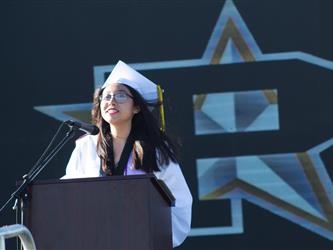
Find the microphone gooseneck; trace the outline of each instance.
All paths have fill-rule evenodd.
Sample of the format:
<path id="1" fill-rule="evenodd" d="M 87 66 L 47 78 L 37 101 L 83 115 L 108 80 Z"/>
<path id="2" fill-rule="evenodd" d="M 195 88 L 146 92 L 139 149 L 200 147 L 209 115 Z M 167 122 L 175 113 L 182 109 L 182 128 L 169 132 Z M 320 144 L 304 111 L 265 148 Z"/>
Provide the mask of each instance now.
<path id="1" fill-rule="evenodd" d="M 66 122 L 65 120 L 65 124 L 73 128 L 78 129 L 88 134 L 95 135 L 97 135 L 99 132 L 99 128 L 97 126 L 87 123 L 76 121 L 71 120 L 67 120 Z"/>

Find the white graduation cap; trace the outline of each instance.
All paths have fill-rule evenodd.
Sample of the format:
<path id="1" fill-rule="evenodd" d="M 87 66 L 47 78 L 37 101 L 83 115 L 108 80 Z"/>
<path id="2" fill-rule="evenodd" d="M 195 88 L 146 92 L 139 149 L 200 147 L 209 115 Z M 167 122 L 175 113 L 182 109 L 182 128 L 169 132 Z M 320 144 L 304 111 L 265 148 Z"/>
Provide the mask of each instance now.
<path id="1" fill-rule="evenodd" d="M 125 63 L 120 60 L 118 62 L 103 85 L 102 88 L 106 87 L 109 84 L 114 83 L 125 84 L 133 88 L 139 92 L 146 101 L 151 102 L 156 102 L 159 100 L 158 91 L 158 86 L 150 80 L 129 66 Z"/>

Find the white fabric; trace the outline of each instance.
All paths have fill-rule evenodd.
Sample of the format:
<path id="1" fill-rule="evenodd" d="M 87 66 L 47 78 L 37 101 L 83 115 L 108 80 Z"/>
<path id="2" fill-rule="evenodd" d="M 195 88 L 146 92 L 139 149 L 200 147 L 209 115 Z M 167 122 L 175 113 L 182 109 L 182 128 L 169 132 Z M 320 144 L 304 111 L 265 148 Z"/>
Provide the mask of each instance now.
<path id="1" fill-rule="evenodd" d="M 175 206 L 171 208 L 172 214 L 173 247 L 180 245 L 185 239 L 190 231 L 191 225 L 192 197 L 179 165 L 171 162 L 167 167 L 161 167 L 161 171 L 154 173 L 157 178 L 164 181 L 176 199 Z M 66 169 L 66 175 L 61 178 L 64 179 L 94 177 L 98 177 L 100 169 L 100 159 L 97 154 L 96 150 L 97 140 L 97 136 L 88 135 L 81 138 L 76 141 L 76 146 L 72 154 Z"/>

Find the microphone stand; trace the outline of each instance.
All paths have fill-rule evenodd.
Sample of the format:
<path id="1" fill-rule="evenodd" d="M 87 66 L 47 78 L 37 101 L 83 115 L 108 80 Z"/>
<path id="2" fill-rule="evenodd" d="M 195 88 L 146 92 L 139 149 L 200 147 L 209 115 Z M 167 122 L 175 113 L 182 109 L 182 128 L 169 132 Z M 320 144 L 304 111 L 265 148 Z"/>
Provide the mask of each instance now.
<path id="1" fill-rule="evenodd" d="M 74 137 L 76 128 L 71 127 L 64 137 L 45 158 L 37 162 L 37 163 L 28 174 L 24 175 L 22 184 L 11 194 L 11 196 L 3 206 L 1 207 L 0 212 L 4 210 L 4 209 L 11 201 L 15 199 L 15 203 L 13 207 L 14 211 L 15 209 L 17 214 L 18 212 L 18 205 L 20 199 L 21 201 L 21 224 L 23 224 L 23 214 L 24 202 L 27 197 L 27 193 L 26 190 L 29 184 L 33 182 L 40 173 L 43 169 L 44 170 L 49 161 L 53 159 L 54 157 L 59 151 L 68 141 Z"/>

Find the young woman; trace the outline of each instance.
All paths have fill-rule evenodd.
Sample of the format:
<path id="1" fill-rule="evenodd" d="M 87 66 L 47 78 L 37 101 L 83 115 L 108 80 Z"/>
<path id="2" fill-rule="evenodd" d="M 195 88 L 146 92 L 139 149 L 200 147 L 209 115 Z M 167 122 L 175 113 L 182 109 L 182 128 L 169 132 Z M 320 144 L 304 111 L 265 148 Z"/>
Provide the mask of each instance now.
<path id="1" fill-rule="evenodd" d="M 97 89 L 94 96 L 94 104 L 92 113 L 93 123 L 101 129 L 97 136 L 87 135 L 77 140 L 76 145 L 66 169 L 66 174 L 62 179 L 92 177 L 114 175 L 126 175 L 154 173 L 157 178 L 163 180 L 172 193 L 176 200 L 175 205 L 172 210 L 173 247 L 178 246 L 182 243 L 190 231 L 191 217 L 192 197 L 177 161 L 176 151 L 173 144 L 164 131 L 160 129 L 158 122 L 152 114 L 150 106 L 159 106 L 157 85 L 121 61 L 119 61 L 113 70 L 101 89 Z"/>

